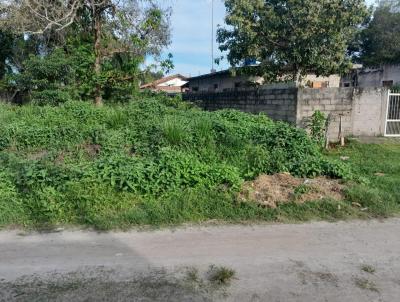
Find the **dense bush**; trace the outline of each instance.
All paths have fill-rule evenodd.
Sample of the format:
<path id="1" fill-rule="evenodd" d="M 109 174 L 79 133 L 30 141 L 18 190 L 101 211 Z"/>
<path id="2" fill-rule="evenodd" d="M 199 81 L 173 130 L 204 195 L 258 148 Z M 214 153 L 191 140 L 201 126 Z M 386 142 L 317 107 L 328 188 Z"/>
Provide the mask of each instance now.
<path id="1" fill-rule="evenodd" d="M 75 74 L 72 65 L 71 59 L 67 57 L 64 51 L 60 49 L 58 49 L 46 56 L 31 56 L 25 61 L 24 61 L 23 72 L 18 73 L 11 75 L 10 83 L 18 89 L 18 90 L 28 92 L 32 101 L 38 105 L 58 105 L 74 98 L 76 95 L 72 86 L 70 85 L 74 82 Z"/>
<path id="2" fill-rule="evenodd" d="M 288 172 L 298 176 L 316 176 L 321 174 L 344 178 L 349 177 L 350 173 L 344 164 L 327 161 L 321 154 L 319 146 L 302 130 L 281 122 L 274 122 L 263 115 L 252 115 L 232 110 L 209 112 L 202 111 L 176 99 L 149 95 L 124 105 L 114 105 L 97 108 L 88 103 L 68 101 L 58 106 L 43 106 L 29 105 L 18 107 L 0 103 L 0 199 L 0 224 L 14 221 L 15 211 L 23 211 L 26 221 L 42 223 L 84 223 L 104 226 L 104 220 L 123 219 L 126 223 L 161 222 L 177 222 L 187 220 L 189 215 L 193 220 L 228 217 L 240 211 L 242 218 L 252 218 L 246 215 L 263 215 L 260 209 L 233 203 L 233 199 L 243 180 L 252 179 L 262 173 Z"/>

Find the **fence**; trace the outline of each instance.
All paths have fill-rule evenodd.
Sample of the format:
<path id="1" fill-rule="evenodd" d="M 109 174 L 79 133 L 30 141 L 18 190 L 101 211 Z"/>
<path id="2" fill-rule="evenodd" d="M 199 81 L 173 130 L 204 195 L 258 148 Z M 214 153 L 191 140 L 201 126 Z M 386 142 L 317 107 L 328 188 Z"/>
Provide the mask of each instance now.
<path id="1" fill-rule="evenodd" d="M 296 106 L 297 88 L 288 88 L 286 89 L 249 89 L 233 90 L 222 92 L 206 92 L 186 93 L 182 96 L 186 100 L 198 103 L 199 106 L 210 111 L 227 108 L 237 109 L 245 112 L 254 113 L 262 112 L 276 120 L 281 120 L 293 123 L 296 123 Z"/>
<path id="2" fill-rule="evenodd" d="M 385 127 L 385 136 L 400 137 L 400 93 L 397 93 L 389 91 L 388 95 L 387 108 L 387 113 Z"/>
<path id="3" fill-rule="evenodd" d="M 215 93 L 211 92 L 187 93 L 183 95 L 184 100 L 193 101 L 206 110 L 215 110 L 227 108 L 231 108 L 253 113 L 264 113 L 273 119 L 286 121 L 301 127 L 305 127 L 313 113 L 317 110 L 325 113 L 330 119 L 330 125 L 328 131 L 328 135 L 331 141 L 338 140 L 340 129 L 345 136 L 377 136 L 385 134 L 388 92 L 385 88 L 333 88 L 313 89 L 299 88 L 277 89 L 251 89 L 240 91 L 231 91 Z"/>

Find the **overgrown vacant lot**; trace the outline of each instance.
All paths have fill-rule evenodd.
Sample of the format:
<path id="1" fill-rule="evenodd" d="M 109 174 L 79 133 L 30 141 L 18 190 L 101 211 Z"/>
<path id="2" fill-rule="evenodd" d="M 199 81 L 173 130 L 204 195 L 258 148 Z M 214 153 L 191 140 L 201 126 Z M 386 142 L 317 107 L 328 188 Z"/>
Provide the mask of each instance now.
<path id="1" fill-rule="evenodd" d="M 75 224 L 91 226 L 102 229 L 123 228 L 138 225 L 155 225 L 205 221 L 214 219 L 224 221 L 291 221 L 317 218 L 328 219 L 355 217 L 386 216 L 398 213 L 400 206 L 400 147 L 395 145 L 374 146 L 353 144 L 348 148 L 323 155 L 318 146 L 304 131 L 279 122 L 274 122 L 261 115 L 257 116 L 234 111 L 205 112 L 175 100 L 161 97 L 145 97 L 125 105 L 105 106 L 99 109 L 85 102 L 68 102 L 58 107 L 0 105 L 0 226 L 20 225 L 34 227 Z M 345 200 L 320 199 L 301 204 L 294 201 L 278 205 L 275 209 L 261 207 L 256 203 L 239 201 L 238 194 L 244 181 L 252 180 L 261 174 L 273 174 L 286 171 L 297 177 L 312 177 L 320 175 L 341 179 L 346 183 Z M 349 162 L 342 162 L 339 158 L 342 153 L 350 156 Z"/>

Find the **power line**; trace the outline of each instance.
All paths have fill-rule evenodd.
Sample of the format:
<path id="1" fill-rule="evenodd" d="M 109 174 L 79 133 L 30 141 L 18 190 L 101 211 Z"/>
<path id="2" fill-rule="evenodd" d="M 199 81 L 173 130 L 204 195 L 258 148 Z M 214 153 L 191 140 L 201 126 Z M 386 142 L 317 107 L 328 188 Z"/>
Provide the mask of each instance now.
<path id="1" fill-rule="evenodd" d="M 215 72 L 214 65 L 214 0 L 212 0 L 211 3 L 211 18 L 212 24 L 211 29 L 212 27 L 211 42 L 211 58 L 212 62 L 211 67 L 211 72 Z"/>

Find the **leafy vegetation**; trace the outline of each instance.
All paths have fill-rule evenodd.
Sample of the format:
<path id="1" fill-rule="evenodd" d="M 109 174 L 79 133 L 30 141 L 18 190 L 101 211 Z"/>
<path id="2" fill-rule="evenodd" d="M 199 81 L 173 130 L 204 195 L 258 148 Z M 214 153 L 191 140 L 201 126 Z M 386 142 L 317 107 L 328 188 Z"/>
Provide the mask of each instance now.
<path id="1" fill-rule="evenodd" d="M 400 30 L 400 0 L 382 0 L 378 2 L 372 17 L 368 21 L 364 28 L 356 37 L 355 41 L 350 45 L 349 49 L 355 61 L 361 63 L 365 66 L 377 67 L 383 64 L 400 64 L 400 35 L 398 34 Z"/>
<path id="2" fill-rule="evenodd" d="M 329 154 L 330 156 L 336 158 L 340 156 L 349 157 L 348 163 L 352 166 L 353 173 L 358 175 L 358 182 L 349 187 L 347 191 L 347 200 L 356 205 L 361 205 L 360 209 L 363 210 L 367 217 L 389 217 L 400 212 L 400 191 L 398 185 L 400 181 L 400 144 L 393 143 L 379 145 L 375 144 L 361 144 L 353 142 L 347 147 L 343 148 L 339 148 Z"/>
<path id="3" fill-rule="evenodd" d="M 305 220 L 313 218 L 333 219 L 350 217 L 386 216 L 398 211 L 400 196 L 395 184 L 398 178 L 400 167 L 395 164 L 400 152 L 397 146 L 371 153 L 368 160 L 362 159 L 365 146 L 355 145 L 340 152 L 350 155 L 350 166 L 337 160 L 339 154 L 331 153 L 329 159 L 321 153 L 320 147 L 305 131 L 281 122 L 274 122 L 263 115 L 252 115 L 232 110 L 205 112 L 179 100 L 160 96 L 143 97 L 129 104 L 94 107 L 90 103 L 69 101 L 56 106 L 49 106 L 0 104 L 0 225 L 48 226 L 60 224 L 80 224 L 103 229 L 128 227 L 136 225 L 176 224 L 188 221 L 195 222 L 213 219 L 236 222 L 261 220 L 276 221 Z M 254 179 L 260 173 L 289 172 L 294 175 L 312 177 L 320 174 L 357 181 L 348 192 L 348 201 L 338 202 L 327 200 L 300 205 L 293 203 L 284 204 L 275 209 L 264 209 L 254 204 L 237 202 L 237 194 L 244 179 Z M 368 209 L 363 211 L 352 206 L 353 201 Z M 378 178 L 372 174 L 380 171 L 388 176 Z M 360 160 L 365 170 L 357 169 Z M 379 163 L 371 159 L 381 156 Z"/>
<path id="4" fill-rule="evenodd" d="M 367 264 L 365 264 L 361 266 L 361 270 L 365 272 L 370 274 L 374 274 L 376 271 L 375 267 L 372 266 Z"/>
<path id="5" fill-rule="evenodd" d="M 147 78 L 152 68 L 156 66 L 166 70 L 172 68 L 172 54 L 160 63 L 162 50 L 170 44 L 170 10 L 154 1 L 143 1 L 129 0 L 125 1 L 101 0 L 41 1 L 28 0 L 24 1 L 6 1 L 1 8 L 0 37 L 0 80 L 4 81 L 4 75 L 8 85 L 27 95 L 31 99 L 41 104 L 52 104 L 66 101 L 70 96 L 70 91 L 78 92 L 81 99 L 93 98 L 97 105 L 101 105 L 104 99 L 109 100 L 112 96 L 119 101 L 138 89 L 138 80 Z M 141 66 L 147 57 L 153 57 L 156 63 L 142 71 Z M 76 94 L 72 99 L 77 99 Z"/>
<path id="6" fill-rule="evenodd" d="M 310 129 L 310 133 L 313 139 L 318 142 L 321 146 L 325 146 L 326 135 L 327 123 L 327 119 L 324 113 L 318 110 L 314 112 L 312 116 L 309 124 L 308 127 Z"/>
<path id="7" fill-rule="evenodd" d="M 299 80 L 308 73 L 315 73 L 319 75 L 327 75 L 346 72 L 351 68 L 351 62 L 346 53 L 349 44 L 360 26 L 369 13 L 364 0 L 345 0 L 341 1 L 323 0 L 306 0 L 302 1 L 292 0 L 225 0 L 227 14 L 225 20 L 227 26 L 218 29 L 218 39 L 221 51 L 228 51 L 227 58 L 232 66 L 245 66 L 241 71 L 262 76 L 271 81 L 288 80 Z M 248 61 L 261 62 L 257 67 L 247 65 Z"/>
<path id="8" fill-rule="evenodd" d="M 209 273 L 209 280 L 214 283 L 221 285 L 227 285 L 235 278 L 236 274 L 235 270 L 223 266 L 219 267 L 212 265 L 209 270 L 208 275 Z"/>

